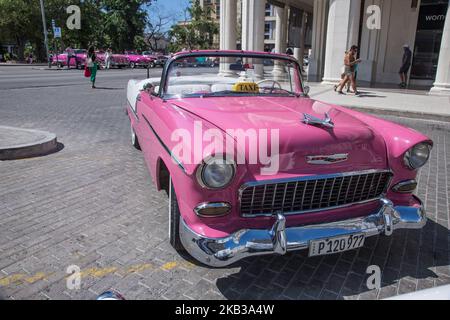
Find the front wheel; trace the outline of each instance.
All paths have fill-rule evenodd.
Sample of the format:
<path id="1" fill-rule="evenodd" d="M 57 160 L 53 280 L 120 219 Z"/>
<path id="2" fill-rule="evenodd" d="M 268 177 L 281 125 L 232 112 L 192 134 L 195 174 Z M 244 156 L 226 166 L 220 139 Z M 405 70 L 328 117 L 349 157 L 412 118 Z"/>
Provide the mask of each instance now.
<path id="1" fill-rule="evenodd" d="M 180 221 L 181 217 L 179 208 L 177 198 L 172 182 L 171 178 L 170 176 L 169 187 L 169 239 L 171 246 L 177 251 L 184 251 L 184 248 L 181 242 L 179 229 Z"/>
<path id="2" fill-rule="evenodd" d="M 133 62 L 130 63 L 130 68 L 133 69 L 136 67 L 136 64 Z"/>
<path id="3" fill-rule="evenodd" d="M 131 127 L 131 142 L 132 144 L 137 150 L 141 150 L 141 148 L 136 134 L 132 126 Z"/>

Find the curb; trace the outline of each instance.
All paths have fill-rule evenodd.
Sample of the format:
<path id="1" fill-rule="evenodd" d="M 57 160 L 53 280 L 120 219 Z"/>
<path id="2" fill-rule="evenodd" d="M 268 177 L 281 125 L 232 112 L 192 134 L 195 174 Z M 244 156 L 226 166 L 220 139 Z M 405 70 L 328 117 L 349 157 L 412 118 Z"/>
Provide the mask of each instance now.
<path id="1" fill-rule="evenodd" d="M 4 66 L 7 67 L 31 67 L 36 66 L 34 67 L 44 66 L 48 66 L 48 64 L 22 64 L 6 63 L 0 63 L 0 67 Z"/>
<path id="2" fill-rule="evenodd" d="M 8 145 L 4 146 L 0 144 L 0 161 L 9 160 L 14 160 L 35 157 L 46 155 L 51 153 L 57 151 L 58 147 L 57 138 L 55 134 L 49 132 L 36 130 L 25 129 L 2 126 L 0 126 L 0 130 L 12 132 L 10 133 L 16 135 L 24 134 L 27 138 L 32 137 L 37 137 L 35 141 L 28 142 L 30 141 L 21 142 L 16 145 Z"/>

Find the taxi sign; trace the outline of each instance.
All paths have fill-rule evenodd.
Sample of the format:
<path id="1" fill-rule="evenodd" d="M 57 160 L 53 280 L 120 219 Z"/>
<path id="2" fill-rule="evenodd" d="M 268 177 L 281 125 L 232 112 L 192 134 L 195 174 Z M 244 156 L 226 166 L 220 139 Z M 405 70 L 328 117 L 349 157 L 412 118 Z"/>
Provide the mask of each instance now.
<path id="1" fill-rule="evenodd" d="M 252 82 L 239 82 L 235 84 L 234 84 L 231 91 L 238 92 L 259 93 L 259 87 L 256 83 Z"/>

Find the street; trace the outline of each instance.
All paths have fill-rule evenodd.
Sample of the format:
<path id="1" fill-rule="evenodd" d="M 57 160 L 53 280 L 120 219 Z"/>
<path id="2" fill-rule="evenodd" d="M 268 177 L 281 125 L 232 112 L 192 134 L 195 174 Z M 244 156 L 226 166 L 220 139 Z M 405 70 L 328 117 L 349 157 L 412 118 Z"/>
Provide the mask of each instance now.
<path id="1" fill-rule="evenodd" d="M 400 230 L 391 237 L 368 237 L 363 248 L 331 256 L 308 258 L 307 252 L 296 252 L 281 256 L 272 255 L 242 260 L 230 268 L 214 269 L 202 266 L 188 257 L 181 257 L 170 245 L 168 239 L 168 199 L 164 192 L 157 192 L 148 173 L 142 154 L 131 146 L 129 121 L 124 112 L 126 101 L 125 89 L 128 79 L 146 79 L 146 69 L 99 71 L 96 84 L 99 89 L 93 90 L 81 70 L 47 70 L 43 67 L 0 67 L 0 125 L 55 132 L 60 144 L 60 152 L 37 158 L 0 162 L 0 299 L 93 299 L 105 290 L 116 289 L 128 299 L 378 299 L 450 283 L 449 219 L 450 189 L 450 122 L 383 115 L 379 116 L 415 129 L 429 136 L 435 143 L 430 162 L 420 171 L 418 195 L 425 203 L 429 219 L 423 230 Z M 380 266 L 382 274 L 381 290 L 368 290 L 366 268 L 371 265 Z M 70 290 L 67 285 L 70 280 L 68 268 L 74 265 L 81 269 L 81 289 Z M 161 68 L 151 69 L 151 76 L 159 76 Z"/>

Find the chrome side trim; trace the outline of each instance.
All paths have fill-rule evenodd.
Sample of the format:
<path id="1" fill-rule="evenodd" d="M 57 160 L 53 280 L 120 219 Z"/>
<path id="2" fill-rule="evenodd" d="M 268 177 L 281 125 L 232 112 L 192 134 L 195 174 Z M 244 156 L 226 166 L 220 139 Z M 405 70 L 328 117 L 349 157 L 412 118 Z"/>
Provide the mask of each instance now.
<path id="1" fill-rule="evenodd" d="M 184 220 L 180 218 L 180 239 L 185 249 L 197 260 L 212 267 L 225 267 L 246 257 L 271 254 L 284 254 L 289 251 L 300 250 L 309 248 L 310 242 L 316 240 L 354 234 L 362 233 L 367 237 L 382 234 L 388 236 L 398 229 L 418 229 L 424 227 L 427 221 L 425 209 L 419 199 L 415 197 L 420 203 L 419 207 L 394 206 L 389 199 L 381 199 L 378 211 L 370 213 L 366 216 L 358 218 L 335 222 L 286 228 L 286 217 L 278 213 L 273 215 L 274 221 L 273 226 L 269 229 L 242 229 L 222 238 L 209 238 L 198 234 L 191 229 Z"/>
<path id="2" fill-rule="evenodd" d="M 170 156 L 183 171 L 185 174 L 186 172 L 186 170 L 182 163 L 176 158 L 168 147 L 164 143 L 160 137 L 153 128 L 148 120 L 145 116 L 146 115 L 142 115 L 143 118 L 155 136 L 162 146 Z"/>

